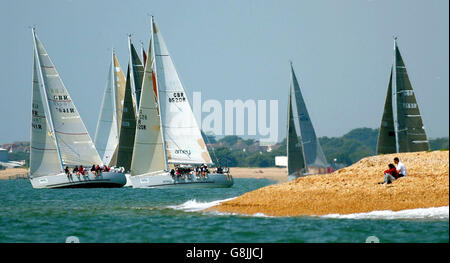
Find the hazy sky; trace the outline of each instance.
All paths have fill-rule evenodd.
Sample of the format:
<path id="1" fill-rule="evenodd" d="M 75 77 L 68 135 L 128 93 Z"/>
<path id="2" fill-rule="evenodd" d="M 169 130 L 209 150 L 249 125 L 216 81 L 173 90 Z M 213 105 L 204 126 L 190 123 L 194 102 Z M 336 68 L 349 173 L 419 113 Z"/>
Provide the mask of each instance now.
<path id="1" fill-rule="evenodd" d="M 132 33 L 135 44 L 139 47 L 139 40 L 147 45 L 149 38 L 149 14 L 153 14 L 163 35 L 189 97 L 196 91 L 201 91 L 203 99 L 231 100 L 240 99 L 279 100 L 279 140 L 285 137 L 287 95 L 290 79 L 289 59 L 293 62 L 309 112 L 318 136 L 340 136 L 354 128 L 363 127 L 377 128 L 380 123 L 385 100 L 390 68 L 393 58 L 393 34 L 399 37 L 398 43 L 412 83 L 429 137 L 449 136 L 449 5 L 447 0 L 415 1 L 410 0 L 328 1 L 260 1 L 256 0 L 216 1 L 168 1 L 90 1 L 0 0 L 0 47 L 2 59 L 0 65 L 0 143 L 29 139 L 30 124 L 33 45 L 30 26 L 36 25 L 38 35 L 49 53 L 93 138 L 110 61 L 111 47 L 115 49 L 124 70 L 127 64 L 127 34 Z"/>

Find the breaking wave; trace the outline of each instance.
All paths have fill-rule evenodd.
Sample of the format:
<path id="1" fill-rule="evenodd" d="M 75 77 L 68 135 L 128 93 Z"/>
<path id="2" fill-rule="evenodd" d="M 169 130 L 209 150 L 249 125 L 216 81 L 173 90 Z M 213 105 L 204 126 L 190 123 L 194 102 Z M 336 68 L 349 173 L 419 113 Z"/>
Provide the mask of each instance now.
<path id="1" fill-rule="evenodd" d="M 169 208 L 177 210 L 181 210 L 187 212 L 194 212 L 201 211 L 219 204 L 233 199 L 237 197 L 232 197 L 234 198 L 228 198 L 228 199 L 205 202 L 198 201 L 195 199 L 187 201 L 186 202 L 179 205 L 169 206 L 167 207 Z"/>
<path id="2" fill-rule="evenodd" d="M 379 211 L 374 211 L 365 213 L 343 214 L 345 215 L 337 214 L 332 214 L 320 216 L 324 218 L 349 219 L 429 219 L 436 220 L 449 219 L 449 206 L 445 206 L 443 207 L 438 207 L 424 208 L 412 209 L 396 211 L 387 210 Z"/>

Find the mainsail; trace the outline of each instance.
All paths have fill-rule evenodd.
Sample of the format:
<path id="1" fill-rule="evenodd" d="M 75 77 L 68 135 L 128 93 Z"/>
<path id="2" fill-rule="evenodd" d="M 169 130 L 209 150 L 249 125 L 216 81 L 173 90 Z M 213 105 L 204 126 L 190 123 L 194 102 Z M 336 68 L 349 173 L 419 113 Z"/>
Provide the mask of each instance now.
<path id="1" fill-rule="evenodd" d="M 76 165 L 90 166 L 93 164 L 103 164 L 79 114 L 55 67 L 42 44 L 33 31 L 35 46 L 45 92 L 48 103 L 48 107 L 53 125 L 53 129 L 59 149 L 63 165 L 67 165 L 71 166 Z"/>
<path id="2" fill-rule="evenodd" d="M 126 171 L 130 170 L 132 158 L 136 126 L 136 116 L 133 103 L 131 87 L 130 80 L 130 64 L 127 70 L 127 74 L 123 107 L 122 121 L 121 124 L 118 150 L 117 157 L 117 166 L 124 167 Z"/>
<path id="3" fill-rule="evenodd" d="M 134 46 L 131 42 L 131 37 L 129 37 L 128 40 L 129 47 L 130 71 L 130 76 L 132 95 L 135 111 L 136 115 L 138 114 L 140 98 L 141 94 L 142 83 L 144 71 L 144 66 L 141 61 Z"/>
<path id="4" fill-rule="evenodd" d="M 160 109 L 163 137 L 165 143 L 167 158 L 169 163 L 190 163 L 194 164 L 205 163 L 212 163 L 210 156 L 195 119 L 186 94 L 162 36 L 154 22 L 153 27 L 153 33 L 157 84 L 158 92 L 158 100 L 160 105 Z"/>
<path id="5" fill-rule="evenodd" d="M 162 139 L 160 118 L 157 99 L 154 89 L 156 84 L 154 71 L 153 70 L 154 60 L 152 54 L 152 42 L 150 42 L 148 51 L 149 57 L 147 63 L 145 64 L 145 68 L 141 93 L 139 112 L 137 122 L 136 132 L 131 167 L 131 175 L 137 175 L 161 171 L 167 168 L 164 152 L 164 147 Z"/>
<path id="6" fill-rule="evenodd" d="M 119 141 L 119 137 L 120 125 L 122 117 L 122 111 L 125 88 L 125 80 L 121 69 L 113 50 L 112 58 L 107 77 L 107 81 L 101 106 L 100 114 L 95 135 L 95 144 L 100 156 L 102 159 L 104 164 L 111 166 L 116 165 L 117 157 L 117 148 Z"/>
<path id="7" fill-rule="evenodd" d="M 48 175 L 54 175 L 63 172 L 61 161 L 58 152 L 54 135 L 52 132 L 47 120 L 40 90 L 36 57 L 36 53 L 34 56 L 33 69 L 32 98 L 31 135 L 30 158 L 30 174 L 34 177 L 38 177 Z"/>
<path id="8" fill-rule="evenodd" d="M 126 81 L 124 74 L 121 68 L 117 58 L 114 53 L 113 57 L 114 69 L 113 74 L 115 93 L 115 107 L 118 131 L 120 137 L 120 132 L 122 120 L 123 108 L 125 91 Z M 110 166 L 114 166 L 117 164 L 118 148 L 118 144 L 109 163 Z"/>
<path id="9" fill-rule="evenodd" d="M 398 152 L 407 152 L 424 151 L 429 150 L 429 143 L 425 131 L 418 105 L 402 58 L 396 42 L 395 41 L 396 75 L 396 93 L 397 115 L 397 120 L 398 124 L 397 129 Z"/>
<path id="10" fill-rule="evenodd" d="M 112 157 L 115 151 L 118 144 L 119 137 L 118 136 L 118 129 L 116 112 L 115 107 L 115 101 L 114 76 L 113 61 L 112 59 L 109 69 L 107 77 L 107 83 L 104 92 L 103 100 L 102 101 L 100 114 L 98 122 L 94 142 L 95 140 L 95 145 L 104 164 L 109 165 Z"/>
<path id="11" fill-rule="evenodd" d="M 380 128 L 377 146 L 377 154 L 383 154 L 401 152 L 412 152 L 429 150 L 429 144 L 415 95 L 407 73 L 406 68 L 395 39 L 394 42 L 394 66 L 395 71 L 391 71 L 391 77 L 389 83 L 388 89 L 382 121 Z M 395 77 L 395 81 L 393 81 L 393 74 Z"/>
<path id="12" fill-rule="evenodd" d="M 115 95 L 115 107 L 117 119 L 117 125 L 119 132 L 120 130 L 120 124 L 122 120 L 123 107 L 126 81 L 124 73 L 121 68 L 117 58 L 115 54 L 113 52 L 113 62 L 114 64 L 113 75 Z"/>
<path id="13" fill-rule="evenodd" d="M 294 91 L 294 95 L 295 101 L 296 111 L 294 111 L 294 119 L 298 118 L 299 122 L 300 130 L 300 134 L 307 167 L 311 167 L 324 168 L 328 167 L 328 164 L 315 132 L 308 112 L 306 106 L 305 102 L 301 93 L 300 88 L 291 63 L 291 75 L 292 79 L 291 86 Z"/>
<path id="14" fill-rule="evenodd" d="M 305 172 L 304 169 L 306 168 L 303 147 L 301 143 L 301 139 L 298 135 L 296 131 L 293 113 L 292 100 L 292 91 L 291 87 L 289 91 L 288 110 L 288 116 L 287 139 L 287 148 L 288 170 L 288 175 L 301 176 Z"/>

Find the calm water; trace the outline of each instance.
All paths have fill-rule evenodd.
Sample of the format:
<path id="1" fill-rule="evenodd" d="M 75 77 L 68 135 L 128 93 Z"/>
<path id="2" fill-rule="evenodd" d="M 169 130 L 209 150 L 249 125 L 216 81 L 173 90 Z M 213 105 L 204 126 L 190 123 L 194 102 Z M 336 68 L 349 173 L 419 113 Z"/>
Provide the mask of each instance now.
<path id="1" fill-rule="evenodd" d="M 235 185 L 228 189 L 203 189 L 189 190 L 171 189 L 167 190 L 155 189 L 65 189 L 33 190 L 28 180 L 0 181 L 0 242 L 65 242 L 67 236 L 77 236 L 81 242 L 263 242 L 364 242 L 368 236 L 377 236 L 381 242 L 449 242 L 449 219 L 418 220 L 330 219 L 315 217 L 278 218 L 259 216 L 222 215 L 197 211 L 191 212 L 208 202 L 235 197 L 243 193 L 274 183 L 263 179 L 235 179 Z"/>

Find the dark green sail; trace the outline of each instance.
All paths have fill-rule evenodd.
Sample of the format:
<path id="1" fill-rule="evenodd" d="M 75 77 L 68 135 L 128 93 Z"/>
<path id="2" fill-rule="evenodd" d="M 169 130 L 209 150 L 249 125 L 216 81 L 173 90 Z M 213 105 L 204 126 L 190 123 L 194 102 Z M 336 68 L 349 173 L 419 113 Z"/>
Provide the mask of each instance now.
<path id="1" fill-rule="evenodd" d="M 122 121 L 120 130 L 119 145 L 118 147 L 117 164 L 118 167 L 124 167 L 125 171 L 129 171 L 131 166 L 135 135 L 136 123 L 136 114 L 134 108 L 132 96 L 130 74 L 130 66 L 128 66 L 127 73 L 125 92 L 123 108 Z"/>
<path id="2" fill-rule="evenodd" d="M 396 92 L 397 114 L 397 120 L 398 124 L 397 131 L 398 152 L 408 152 L 425 151 L 429 150 L 429 143 L 425 132 L 424 127 L 414 92 L 408 76 L 406 68 L 396 42 L 395 41 L 396 79 Z"/>
<path id="3" fill-rule="evenodd" d="M 136 109 L 135 109 L 138 113 L 140 100 L 143 79 L 144 71 L 144 66 L 141 61 L 134 47 L 130 40 L 129 44 L 130 46 L 130 62 L 132 66 L 132 79 L 131 77 L 132 85 L 131 83 L 132 90 L 134 94 L 133 97 Z"/>
<path id="4" fill-rule="evenodd" d="M 292 98 L 291 94 L 292 89 L 290 89 L 289 95 L 288 116 L 287 139 L 287 144 L 288 174 L 296 177 L 301 176 L 305 167 L 305 162 L 302 145 L 300 142 L 301 141 L 296 131 L 292 108 Z"/>
<path id="5" fill-rule="evenodd" d="M 393 111 L 392 98 L 392 78 L 393 70 L 391 66 L 391 71 L 386 99 L 381 123 L 378 136 L 377 149 L 377 154 L 387 154 L 396 152 L 396 141 L 395 132 Z"/>
<path id="6" fill-rule="evenodd" d="M 308 170 L 313 167 L 318 168 L 327 168 L 328 166 L 327 160 L 324 154 L 315 132 L 314 128 L 301 92 L 300 87 L 293 69 L 292 64 L 291 65 L 291 70 L 292 80 L 291 84 L 294 92 L 293 97 L 295 102 L 296 110 L 293 115 L 295 119 L 298 119 L 300 129 L 300 133 L 302 141 L 302 145 L 304 153 L 304 156 Z"/>

